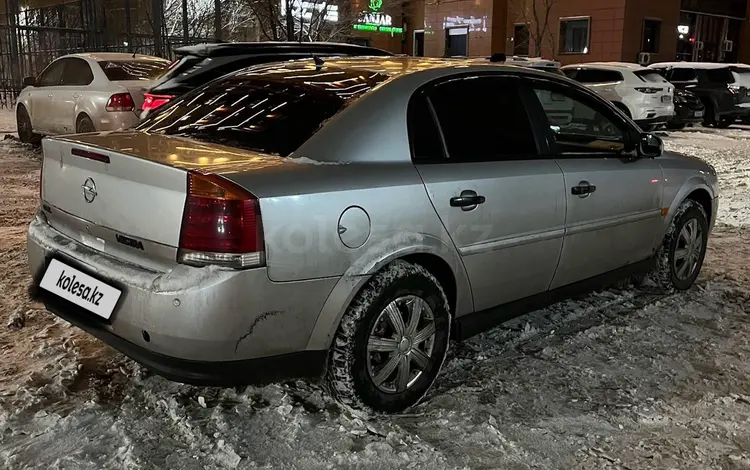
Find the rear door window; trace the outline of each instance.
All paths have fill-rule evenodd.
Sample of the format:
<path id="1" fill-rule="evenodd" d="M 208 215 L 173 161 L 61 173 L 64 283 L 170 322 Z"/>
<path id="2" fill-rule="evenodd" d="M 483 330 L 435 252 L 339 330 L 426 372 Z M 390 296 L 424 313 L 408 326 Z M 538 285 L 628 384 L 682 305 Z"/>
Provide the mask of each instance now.
<path id="1" fill-rule="evenodd" d="M 517 86 L 517 81 L 511 78 L 482 76 L 473 76 L 448 81 L 437 86 L 427 95 L 434 110 L 444 139 L 449 161 L 454 162 L 479 162 L 513 160 L 528 158 L 539 154 L 533 129 Z M 475 112 L 476 109 L 494 110 L 495 112 Z"/>
<path id="2" fill-rule="evenodd" d="M 669 81 L 676 82 L 687 82 L 696 80 L 697 78 L 695 71 L 693 69 L 685 68 L 673 68 L 669 73 L 668 77 Z"/>
<path id="3" fill-rule="evenodd" d="M 143 60 L 117 60 L 115 61 L 102 61 L 98 62 L 107 77 L 111 81 L 126 81 L 149 80 L 155 80 L 165 72 L 169 66 L 169 62 L 165 60 L 151 60 L 147 61 Z"/>
<path id="4" fill-rule="evenodd" d="M 182 135 L 202 141 L 222 144 L 275 155 L 287 156 L 303 144 L 328 120 L 349 104 L 389 77 L 385 74 L 356 70 L 346 70 L 336 74 L 336 81 L 332 81 L 331 76 L 313 65 L 280 69 L 276 66 L 273 73 L 267 73 L 270 67 L 258 67 L 226 76 L 182 96 L 170 106 L 153 114 L 137 125 L 135 129 L 155 134 Z"/>
<path id="5" fill-rule="evenodd" d="M 82 86 L 89 85 L 94 79 L 92 71 L 89 63 L 82 59 L 78 58 L 63 59 L 65 63 L 61 85 L 66 86 Z"/>

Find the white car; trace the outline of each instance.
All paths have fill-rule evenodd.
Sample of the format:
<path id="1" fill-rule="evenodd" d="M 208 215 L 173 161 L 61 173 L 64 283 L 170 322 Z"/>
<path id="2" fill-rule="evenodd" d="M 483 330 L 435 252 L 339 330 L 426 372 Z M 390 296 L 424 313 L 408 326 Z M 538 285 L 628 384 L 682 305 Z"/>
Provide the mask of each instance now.
<path id="1" fill-rule="evenodd" d="M 543 106 L 551 125 L 554 126 L 564 126 L 569 125 L 573 118 L 574 108 L 574 103 L 562 95 L 546 90 L 537 89 L 535 92 Z M 509 58 L 505 58 L 504 54 L 498 54 L 489 58 L 490 62 L 496 63 L 502 65 L 511 65 L 530 68 L 538 70 L 543 70 L 558 75 L 564 75 L 562 71 L 560 62 L 552 60 L 540 58 L 533 58 L 518 56 L 513 56 Z M 488 59 L 472 59 L 471 62 L 482 63 L 486 63 Z"/>
<path id="2" fill-rule="evenodd" d="M 636 64 L 613 62 L 595 62 L 591 63 L 565 66 L 561 69 L 568 77 L 574 79 L 611 102 L 643 128 L 648 129 L 666 123 L 674 114 L 674 105 L 673 101 L 674 87 L 656 71 Z"/>
<path id="3" fill-rule="evenodd" d="M 37 78 L 29 77 L 24 80 L 25 87 L 18 97 L 16 108 L 17 127 L 20 139 L 24 142 L 36 142 L 44 135 L 53 135 L 125 129 L 139 122 L 139 111 L 143 103 L 143 94 L 152 84 L 154 80 L 168 69 L 169 61 L 155 57 L 122 53 L 82 53 L 63 56 L 51 62 Z"/>

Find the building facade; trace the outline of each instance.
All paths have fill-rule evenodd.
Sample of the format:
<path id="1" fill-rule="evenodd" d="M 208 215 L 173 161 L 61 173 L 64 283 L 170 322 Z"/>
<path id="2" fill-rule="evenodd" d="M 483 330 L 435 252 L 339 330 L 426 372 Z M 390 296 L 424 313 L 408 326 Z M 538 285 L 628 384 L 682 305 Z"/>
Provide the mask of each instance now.
<path id="1" fill-rule="evenodd" d="M 410 5 L 403 20 L 404 38 L 401 52 L 414 55 L 435 56 L 487 56 L 499 52 L 514 55 L 541 56 L 558 60 L 564 64 L 599 61 L 648 62 L 680 60 L 722 62 L 750 62 L 750 24 L 747 19 L 750 0 L 418 0 Z"/>

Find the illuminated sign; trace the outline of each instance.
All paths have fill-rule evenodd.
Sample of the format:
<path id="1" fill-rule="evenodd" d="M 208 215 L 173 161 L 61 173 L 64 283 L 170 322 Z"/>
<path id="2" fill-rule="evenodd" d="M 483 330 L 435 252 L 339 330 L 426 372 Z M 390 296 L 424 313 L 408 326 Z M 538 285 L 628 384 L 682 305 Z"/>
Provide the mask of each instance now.
<path id="1" fill-rule="evenodd" d="M 339 18 L 338 5 L 330 4 L 323 2 L 296 0 L 291 0 L 291 7 L 294 18 L 302 18 L 302 20 L 309 22 L 314 19 L 317 20 L 322 16 L 325 21 L 330 22 L 337 22 Z M 286 0 L 281 0 L 280 4 L 281 16 L 286 16 Z"/>
<path id="2" fill-rule="evenodd" d="M 383 0 L 369 0 L 369 7 L 371 11 L 362 13 L 358 22 L 353 25 L 353 29 L 359 31 L 380 32 L 394 34 L 403 34 L 403 28 L 399 27 L 394 27 L 392 24 L 392 16 L 378 11 L 383 7 Z"/>
<path id="3" fill-rule="evenodd" d="M 352 26 L 354 30 L 362 31 L 377 32 L 389 33 L 394 34 L 402 34 L 404 29 L 400 27 L 382 26 L 363 24 L 356 24 Z"/>
<path id="4" fill-rule="evenodd" d="M 688 25 L 678 25 L 677 29 L 678 33 L 684 35 L 689 34 L 690 28 Z"/>

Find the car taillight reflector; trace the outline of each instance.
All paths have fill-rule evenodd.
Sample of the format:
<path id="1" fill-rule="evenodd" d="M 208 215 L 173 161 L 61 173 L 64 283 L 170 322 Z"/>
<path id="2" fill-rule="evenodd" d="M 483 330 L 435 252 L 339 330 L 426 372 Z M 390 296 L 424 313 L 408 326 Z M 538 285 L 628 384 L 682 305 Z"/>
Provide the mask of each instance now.
<path id="1" fill-rule="evenodd" d="M 93 160 L 105 163 L 110 163 L 110 157 L 106 155 L 88 151 L 82 149 L 74 148 L 70 151 L 72 155 Z"/>
<path id="2" fill-rule="evenodd" d="M 154 110 L 166 104 L 174 98 L 174 96 L 168 95 L 154 95 L 146 93 L 144 96 L 144 102 L 142 106 L 142 111 Z"/>
<path id="3" fill-rule="evenodd" d="M 111 96 L 108 101 L 105 108 L 109 112 L 113 112 L 134 111 L 135 105 L 132 96 L 128 93 L 119 93 Z"/>
<path id="4" fill-rule="evenodd" d="M 211 264 L 237 268 L 244 268 L 261 266 L 265 263 L 264 245 L 259 203 L 256 197 L 241 187 L 219 176 L 190 171 L 187 178 L 188 192 L 183 217 L 178 258 L 181 263 L 199 266 L 203 266 Z"/>
<path id="5" fill-rule="evenodd" d="M 653 94 L 663 90 L 661 88 L 641 87 L 636 87 L 635 90 L 636 90 L 643 93 L 649 94 Z"/>
<path id="6" fill-rule="evenodd" d="M 39 187 L 39 197 L 41 203 L 43 200 L 43 184 L 44 164 L 44 160 L 45 160 L 44 156 L 42 156 L 41 169 L 40 168 Z"/>

